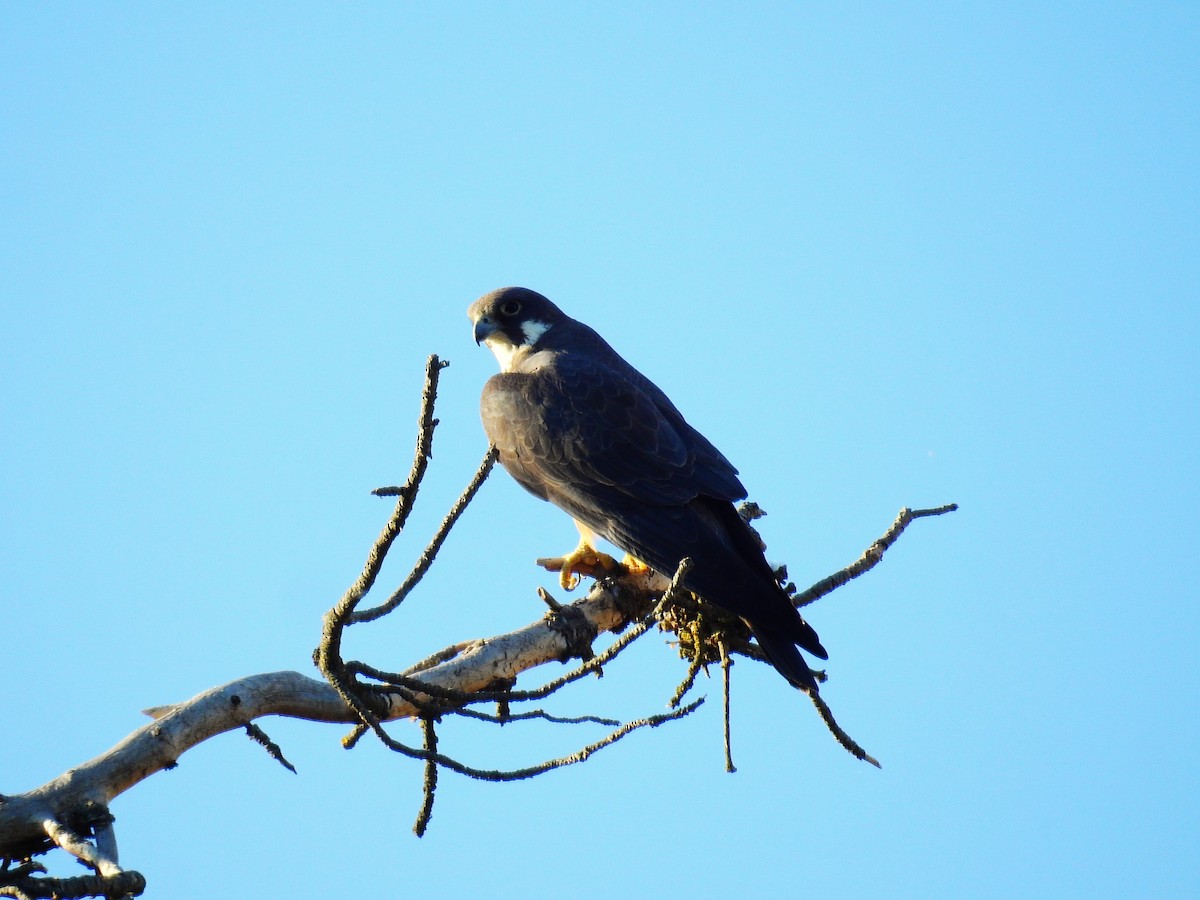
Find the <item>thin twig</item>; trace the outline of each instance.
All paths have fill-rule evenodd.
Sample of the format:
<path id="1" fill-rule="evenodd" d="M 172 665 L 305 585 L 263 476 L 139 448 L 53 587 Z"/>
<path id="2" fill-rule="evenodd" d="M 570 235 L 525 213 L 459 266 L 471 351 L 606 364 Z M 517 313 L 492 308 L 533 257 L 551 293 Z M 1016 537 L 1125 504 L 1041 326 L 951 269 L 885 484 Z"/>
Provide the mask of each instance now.
<path id="1" fill-rule="evenodd" d="M 388 600 L 376 607 L 352 613 L 349 618 L 349 624 L 373 621 L 395 610 L 426 574 L 450 531 L 490 473 L 498 456 L 498 452 L 494 446 L 489 448 L 475 474 L 448 514 L 404 581 Z"/>
<path id="2" fill-rule="evenodd" d="M 733 763 L 731 752 L 731 672 L 732 660 L 723 640 L 718 637 L 718 647 L 720 652 L 723 681 L 723 712 L 725 767 L 727 773 L 733 773 L 737 771 Z"/>
<path id="3" fill-rule="evenodd" d="M 411 665 L 404 671 L 405 675 L 411 676 L 453 659 L 463 652 L 466 648 L 472 645 L 473 641 L 462 641 L 438 651 Z"/>
<path id="4" fill-rule="evenodd" d="M 433 759 L 438 765 L 465 776 L 479 780 L 502 782 L 528 779 L 552 770 L 582 762 L 599 750 L 612 745 L 634 731 L 648 726 L 652 728 L 691 714 L 705 702 L 702 696 L 690 704 L 677 710 L 628 722 L 602 739 L 590 744 L 573 754 L 549 760 L 533 766 L 515 770 L 485 770 L 472 767 L 439 753 L 430 755 L 427 751 L 408 746 L 394 739 L 378 724 L 373 726 L 373 730 L 386 747 L 411 758 L 425 760 Z"/>
<path id="5" fill-rule="evenodd" d="M 265 748 L 269 755 L 292 773 L 296 773 L 296 769 L 284 756 L 281 749 L 260 727 L 253 723 L 247 723 L 245 727 L 248 736 L 254 741 Z"/>
<path id="6" fill-rule="evenodd" d="M 615 727 L 621 724 L 619 720 L 590 715 L 571 717 L 556 716 L 539 709 L 520 713 L 509 713 L 502 715 L 494 715 L 475 710 L 464 708 L 453 710 L 453 714 L 467 718 L 491 722 L 502 725 L 517 721 L 534 720 L 540 720 L 555 724 L 597 724 L 609 727 Z"/>
<path id="7" fill-rule="evenodd" d="M 358 578 L 324 617 L 322 637 L 315 655 L 315 661 L 322 673 L 349 707 L 365 721 L 375 718 L 349 687 L 341 655 L 341 637 L 358 604 L 373 586 L 388 551 L 403 527 L 411 511 L 431 454 L 433 433 L 437 423 L 433 412 L 440 372 L 447 364 L 432 354 L 427 360 L 419 421 L 417 443 L 408 481 L 401 490 L 393 513 L 369 551 L 367 560 Z"/>
<path id="8" fill-rule="evenodd" d="M 938 516 L 958 510 L 958 505 L 954 503 L 935 508 L 912 510 L 906 507 L 902 509 L 895 520 L 882 537 L 878 539 L 854 562 L 837 572 L 823 579 L 792 598 L 794 604 L 799 608 L 810 604 L 870 570 L 882 559 L 885 552 L 898 538 L 908 525 L 915 519 L 928 516 Z"/>
<path id="9" fill-rule="evenodd" d="M 423 803 L 413 827 L 413 830 L 417 837 L 423 837 L 431 817 L 437 783 L 437 737 L 433 718 L 425 717 L 421 721 L 424 738 L 425 768 L 423 783 Z"/>
<path id="10" fill-rule="evenodd" d="M 819 694 L 810 692 L 808 695 L 817 709 L 822 719 L 839 744 L 858 759 L 863 760 L 881 769 L 881 764 L 848 735 L 837 723 L 833 716 L 831 711 Z"/>
<path id="11" fill-rule="evenodd" d="M 668 702 L 668 708 L 676 708 L 687 693 L 691 690 L 700 671 L 704 666 L 703 655 L 698 649 L 696 655 L 690 660 L 687 672 L 683 680 L 677 687 L 672 697 Z"/>
<path id="12" fill-rule="evenodd" d="M 341 739 L 341 743 L 344 749 L 352 749 L 364 735 L 368 733 L 370 729 L 365 725 L 360 722 L 345 736 Z"/>

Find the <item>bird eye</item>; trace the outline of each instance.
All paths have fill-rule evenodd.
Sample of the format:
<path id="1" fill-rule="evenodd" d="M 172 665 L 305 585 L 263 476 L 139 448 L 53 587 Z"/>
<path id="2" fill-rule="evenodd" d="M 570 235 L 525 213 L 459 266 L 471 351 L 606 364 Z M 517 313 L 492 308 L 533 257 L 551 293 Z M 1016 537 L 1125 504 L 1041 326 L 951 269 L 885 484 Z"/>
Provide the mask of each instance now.
<path id="1" fill-rule="evenodd" d="M 500 312 L 507 316 L 514 316 L 521 310 L 521 303 L 517 300 L 506 300 L 500 307 Z"/>

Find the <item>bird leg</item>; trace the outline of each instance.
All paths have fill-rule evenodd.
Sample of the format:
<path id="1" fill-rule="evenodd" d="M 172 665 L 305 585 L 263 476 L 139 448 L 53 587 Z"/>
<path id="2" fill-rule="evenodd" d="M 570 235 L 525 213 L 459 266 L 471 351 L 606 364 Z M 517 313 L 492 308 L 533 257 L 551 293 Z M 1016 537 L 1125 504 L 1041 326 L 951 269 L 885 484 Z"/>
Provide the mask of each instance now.
<path id="1" fill-rule="evenodd" d="M 568 591 L 574 590 L 580 582 L 579 574 L 593 576 L 610 574 L 620 566 L 612 557 L 595 549 L 596 535 L 586 526 L 576 522 L 581 535 L 579 545 L 571 552 L 565 556 L 553 558 L 538 558 L 537 564 L 550 571 L 558 571 L 561 588 Z"/>

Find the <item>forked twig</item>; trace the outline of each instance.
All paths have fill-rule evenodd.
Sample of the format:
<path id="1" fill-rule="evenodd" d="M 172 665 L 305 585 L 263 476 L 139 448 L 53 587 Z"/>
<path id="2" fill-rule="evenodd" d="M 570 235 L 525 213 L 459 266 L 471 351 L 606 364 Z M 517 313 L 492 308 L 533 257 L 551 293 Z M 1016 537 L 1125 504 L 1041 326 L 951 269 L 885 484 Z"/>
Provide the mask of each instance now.
<path id="1" fill-rule="evenodd" d="M 543 699 L 567 685 L 599 670 L 639 638 L 650 630 L 664 606 L 671 602 L 682 588 L 682 579 L 691 566 L 691 560 L 684 559 L 667 588 L 653 608 L 634 625 L 603 651 L 562 676 L 552 680 L 537 688 L 524 691 L 515 691 L 510 689 L 463 692 L 437 686 L 401 673 L 386 673 L 358 661 L 346 662 L 346 672 L 367 677 L 380 682 L 373 690 L 380 693 L 405 690 L 452 702 L 503 701 L 517 702 Z"/>
<path id="2" fill-rule="evenodd" d="M 398 607 L 426 574 L 449 533 L 490 473 L 498 456 L 495 447 L 489 447 L 476 473 L 442 522 L 437 531 L 402 584 L 385 602 L 374 608 L 353 612 L 348 619 L 348 625 L 372 621 L 389 613 Z"/>
<path id="3" fill-rule="evenodd" d="M 508 702 L 540 698 L 599 668 L 648 630 L 654 619 L 654 611 L 599 655 L 590 656 L 579 668 L 533 692 L 514 693 L 508 684 L 502 691 L 458 692 L 428 684 L 410 674 L 384 673 L 357 661 L 347 662 L 340 657 L 343 629 L 354 623 L 372 621 L 394 610 L 428 571 L 443 541 L 494 465 L 497 453 L 491 447 L 478 470 L 399 589 L 383 604 L 359 613 L 356 608 L 375 583 L 383 561 L 411 511 L 431 451 L 433 430 L 438 421 L 433 416 L 438 376 L 445 364 L 432 355 L 427 362 L 416 453 L 409 478 L 403 487 L 384 489 L 378 493 L 398 497 L 396 509 L 371 549 L 361 575 L 325 617 L 321 642 L 313 657 L 326 678 L 361 722 L 342 742 L 350 747 L 369 729 L 391 750 L 426 761 L 424 803 L 413 830 L 422 835 L 431 815 L 438 765 L 470 777 L 488 780 L 511 780 L 529 777 L 586 759 L 597 750 L 610 745 L 638 728 L 657 725 L 687 715 L 699 706 L 701 700 L 679 710 L 630 722 L 573 754 L 514 771 L 492 771 L 471 767 L 438 752 L 432 719 L 444 712 L 455 712 L 455 706 L 495 699 L 502 703 L 506 719 Z M 418 750 L 393 739 L 382 726 L 383 695 L 398 694 L 422 712 L 425 746 Z M 690 562 L 685 560 L 655 609 L 678 588 Z M 356 681 L 361 675 L 380 683 L 368 687 Z M 564 615 L 568 610 L 560 606 L 556 615 Z"/>
<path id="4" fill-rule="evenodd" d="M 535 765 L 513 770 L 487 770 L 469 766 L 440 753 L 431 753 L 427 750 L 414 748 L 397 741 L 378 725 L 372 729 L 386 747 L 411 758 L 435 762 L 439 765 L 459 774 L 478 780 L 501 782 L 522 780 L 537 776 L 552 770 L 586 761 L 592 754 L 614 744 L 634 731 L 647 727 L 653 728 L 691 714 L 705 702 L 705 698 L 701 697 L 686 706 L 676 710 L 627 722 L 602 739 L 588 745 L 569 755 L 548 760 Z"/>
<path id="5" fill-rule="evenodd" d="M 313 658 L 322 673 L 350 708 L 366 722 L 373 715 L 347 681 L 341 650 L 342 634 L 357 606 L 373 586 L 390 548 L 402 530 L 412 509 L 431 454 L 433 433 L 438 421 L 432 416 L 441 370 L 447 365 L 434 354 L 427 358 L 419 421 L 417 444 L 409 477 L 404 486 L 396 491 L 398 498 L 394 511 L 369 551 L 367 560 L 358 578 L 324 617 L 321 641 Z"/>

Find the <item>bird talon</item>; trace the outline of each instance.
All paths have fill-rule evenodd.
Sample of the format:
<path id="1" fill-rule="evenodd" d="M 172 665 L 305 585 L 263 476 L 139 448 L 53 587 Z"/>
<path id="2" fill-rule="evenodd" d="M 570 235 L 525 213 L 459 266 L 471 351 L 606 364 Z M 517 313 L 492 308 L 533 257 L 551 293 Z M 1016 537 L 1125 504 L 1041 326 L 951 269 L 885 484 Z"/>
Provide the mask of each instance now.
<path id="1" fill-rule="evenodd" d="M 623 567 L 630 575 L 643 575 L 654 571 L 647 564 L 627 553 L 623 557 L 619 565 Z"/>
<path id="2" fill-rule="evenodd" d="M 582 541 L 578 547 L 570 553 L 562 557 L 537 559 L 538 564 L 550 571 L 558 571 L 560 587 L 567 591 L 572 591 L 580 585 L 582 575 L 597 577 L 610 574 L 620 566 L 611 556 L 596 550 L 586 541 Z"/>

